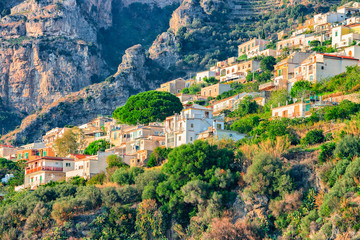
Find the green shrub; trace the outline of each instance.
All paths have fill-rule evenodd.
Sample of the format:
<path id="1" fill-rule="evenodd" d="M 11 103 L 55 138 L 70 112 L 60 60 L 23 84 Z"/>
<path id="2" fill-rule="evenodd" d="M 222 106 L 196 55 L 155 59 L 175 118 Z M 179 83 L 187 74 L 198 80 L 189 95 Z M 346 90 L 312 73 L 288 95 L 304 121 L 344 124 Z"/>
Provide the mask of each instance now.
<path id="1" fill-rule="evenodd" d="M 324 142 L 325 141 L 325 137 L 322 130 L 310 130 L 302 140 L 301 138 L 301 143 L 307 145 L 312 145 Z"/>
<path id="2" fill-rule="evenodd" d="M 334 149 L 335 151 L 336 143 L 332 142 L 329 143 L 326 143 L 322 145 L 321 145 L 320 149 L 319 160 L 320 163 L 323 163 L 330 159 L 333 155 Z"/>
<path id="3" fill-rule="evenodd" d="M 248 116 L 250 117 L 245 117 L 238 120 L 234 122 L 231 126 L 231 130 L 236 131 L 240 133 L 248 133 L 255 127 L 259 125 L 260 121 L 260 117 L 258 116 Z"/>
<path id="4" fill-rule="evenodd" d="M 106 175 L 103 171 L 102 173 L 99 173 L 94 176 L 88 181 L 87 180 L 87 185 L 93 185 L 98 184 L 102 185 L 104 182 L 106 178 Z"/>
<path id="5" fill-rule="evenodd" d="M 252 165 L 248 168 L 247 172 L 244 177 L 244 180 L 250 185 L 244 190 L 248 195 L 258 194 L 274 197 L 283 195 L 288 192 L 292 189 L 292 182 L 288 172 L 283 166 L 283 163 L 279 159 L 275 158 L 270 155 L 266 153 L 259 153 L 253 160 Z"/>
<path id="6" fill-rule="evenodd" d="M 338 142 L 334 151 L 335 156 L 342 158 L 352 158 L 360 155 L 360 148 L 359 139 L 360 138 L 348 135 L 347 135 Z"/>
<path id="7" fill-rule="evenodd" d="M 99 151 L 102 152 L 103 152 L 107 149 L 111 147 L 110 143 L 108 141 L 101 139 L 103 140 L 98 140 L 93 142 L 89 144 L 87 148 L 85 149 L 84 154 L 92 155 L 96 155 Z"/>
<path id="8" fill-rule="evenodd" d="M 140 192 L 139 192 L 137 188 L 132 186 L 127 185 L 122 188 L 118 189 L 117 188 L 118 195 L 120 199 L 120 201 L 124 204 L 132 203 L 140 200 L 141 198 Z"/>
<path id="9" fill-rule="evenodd" d="M 323 202 L 319 209 L 319 215 L 323 217 L 327 217 L 336 209 L 337 209 L 341 199 L 349 192 L 356 192 L 358 187 L 354 179 L 358 178 L 360 174 L 360 159 L 357 158 L 347 166 L 344 174 L 341 179 L 337 180 L 334 185 L 327 194 L 325 194 Z"/>
<path id="10" fill-rule="evenodd" d="M 118 193 L 114 187 L 107 187 L 103 189 L 102 190 L 102 201 L 105 205 L 110 206 L 114 205 L 115 203 L 120 201 L 120 197 L 119 197 Z"/>
<path id="11" fill-rule="evenodd" d="M 341 176 L 345 173 L 347 166 L 352 162 L 348 161 L 350 160 L 344 159 L 340 161 L 334 166 L 329 175 L 328 182 L 329 186 L 332 187 Z"/>

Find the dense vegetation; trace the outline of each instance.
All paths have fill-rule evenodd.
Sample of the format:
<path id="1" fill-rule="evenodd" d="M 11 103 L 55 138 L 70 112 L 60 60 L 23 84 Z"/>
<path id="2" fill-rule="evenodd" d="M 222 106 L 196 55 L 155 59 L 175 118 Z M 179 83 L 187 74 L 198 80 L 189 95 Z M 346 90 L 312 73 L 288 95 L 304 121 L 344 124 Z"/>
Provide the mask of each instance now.
<path id="1" fill-rule="evenodd" d="M 100 150 L 100 152 L 104 152 L 105 150 L 110 148 L 111 146 L 111 145 L 108 141 L 101 139 L 102 140 L 97 140 L 93 142 L 92 142 L 88 145 L 84 151 L 84 154 L 91 155 L 96 155 Z"/>

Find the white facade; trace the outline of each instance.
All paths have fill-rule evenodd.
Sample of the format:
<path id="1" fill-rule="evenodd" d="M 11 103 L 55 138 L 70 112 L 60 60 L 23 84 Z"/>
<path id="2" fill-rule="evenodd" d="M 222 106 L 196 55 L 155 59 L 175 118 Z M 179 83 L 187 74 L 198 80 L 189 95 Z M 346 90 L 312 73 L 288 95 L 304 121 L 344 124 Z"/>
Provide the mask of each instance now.
<path id="1" fill-rule="evenodd" d="M 328 13 L 322 14 L 318 14 L 314 16 L 314 21 L 315 25 L 320 25 L 328 23 L 333 23 L 342 22 L 346 20 L 346 14 L 339 12 L 330 12 Z"/>
<path id="2" fill-rule="evenodd" d="M 276 107 L 277 108 L 272 108 L 272 117 L 274 118 L 278 118 L 278 117 L 282 118 L 283 117 L 290 118 L 301 117 L 305 117 L 306 115 L 306 104 L 304 103 L 296 103 L 294 104 L 288 105 Z"/>
<path id="3" fill-rule="evenodd" d="M 196 74 L 196 81 L 197 83 L 202 82 L 203 82 L 203 80 L 206 76 L 207 78 L 214 77 L 215 77 L 215 72 L 211 71 L 202 71 L 204 72 L 200 72 Z"/>
<path id="4" fill-rule="evenodd" d="M 356 45 L 352 46 L 351 46 L 344 49 L 344 53 L 346 56 L 353 57 L 359 59 L 360 59 L 360 46 Z"/>
<path id="5" fill-rule="evenodd" d="M 313 54 L 301 64 L 301 66 L 295 69 L 295 79 L 302 80 L 306 80 L 312 82 L 318 82 L 331 77 L 335 76 L 344 72 L 346 72 L 346 68 L 350 66 L 358 66 L 359 60 L 351 57 L 341 56 L 326 54 Z M 288 81 L 293 83 L 297 81 Z"/>
<path id="6" fill-rule="evenodd" d="M 337 26 L 339 27 L 334 27 L 332 30 L 332 47 L 337 48 L 341 48 L 350 46 L 355 40 L 356 42 L 360 40 L 360 35 L 356 33 L 353 32 L 352 33 L 350 28 L 342 26 Z"/>
<path id="7" fill-rule="evenodd" d="M 1 182 L 6 184 L 7 183 L 8 183 L 10 179 L 14 177 L 14 175 L 12 174 L 7 174 L 4 176 L 5 177 L 1 179 Z"/>
<path id="8" fill-rule="evenodd" d="M 360 23 L 360 17 L 355 16 L 355 17 L 348 18 L 346 21 L 346 25 L 355 24 L 356 23 Z"/>
<path id="9" fill-rule="evenodd" d="M 202 106 L 195 104 L 183 110 L 180 114 L 169 117 L 165 120 L 165 139 L 166 147 L 177 147 L 184 144 L 192 143 L 198 138 L 198 134 L 205 131 L 214 126 L 220 129 L 224 129 L 224 119 L 217 119 L 213 118 L 212 114 L 212 110 Z"/>
<path id="10" fill-rule="evenodd" d="M 176 115 L 169 117 L 165 120 L 165 137 L 166 147 L 171 147 L 171 148 L 194 142 L 196 139 L 200 139 L 203 134 L 210 130 L 215 131 L 219 131 L 218 134 L 219 137 L 224 137 L 225 132 L 230 139 L 231 132 L 235 135 L 231 135 L 231 136 L 238 137 L 235 132 L 230 131 L 224 131 L 224 119 L 221 117 L 213 117 L 212 110 L 202 106 L 195 104 L 191 105 L 193 106 L 189 106 L 185 109 L 178 115 Z"/>

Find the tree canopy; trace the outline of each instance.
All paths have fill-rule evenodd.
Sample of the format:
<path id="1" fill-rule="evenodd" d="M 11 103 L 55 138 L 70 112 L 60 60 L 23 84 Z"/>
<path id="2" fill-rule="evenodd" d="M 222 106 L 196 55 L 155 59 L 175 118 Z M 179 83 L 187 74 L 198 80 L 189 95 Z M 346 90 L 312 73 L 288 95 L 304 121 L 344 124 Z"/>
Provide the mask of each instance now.
<path id="1" fill-rule="evenodd" d="M 261 60 L 260 65 L 261 70 L 266 71 L 272 71 L 274 70 L 274 66 L 276 63 L 276 59 L 272 56 L 269 56 L 265 57 Z"/>
<path id="2" fill-rule="evenodd" d="M 103 140 L 98 140 L 91 143 L 88 146 L 85 150 L 84 153 L 90 155 L 94 155 L 98 153 L 98 151 L 102 151 L 102 152 L 111 147 L 111 145 L 108 141 L 101 139 Z"/>
<path id="3" fill-rule="evenodd" d="M 180 101 L 177 97 L 170 93 L 166 92 L 152 91 L 144 92 L 135 95 L 130 97 L 124 106 L 118 108 L 113 112 L 113 117 L 118 120 L 122 123 L 133 125 L 139 124 L 148 124 L 151 122 L 164 121 L 166 117 L 173 115 L 176 113 L 180 113 L 183 107 Z"/>
<path id="4" fill-rule="evenodd" d="M 301 98 L 305 97 L 306 94 L 310 92 L 312 88 L 312 84 L 308 81 L 299 81 L 295 83 L 291 90 L 290 95 L 291 97 L 296 98 Z"/>

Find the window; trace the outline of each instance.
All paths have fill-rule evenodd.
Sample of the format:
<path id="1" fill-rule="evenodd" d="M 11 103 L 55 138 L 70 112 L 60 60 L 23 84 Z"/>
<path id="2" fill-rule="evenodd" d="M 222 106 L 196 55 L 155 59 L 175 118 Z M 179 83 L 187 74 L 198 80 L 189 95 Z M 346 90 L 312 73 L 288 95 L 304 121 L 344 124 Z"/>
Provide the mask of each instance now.
<path id="1" fill-rule="evenodd" d="M 190 126 L 191 126 L 192 129 L 194 126 L 194 124 L 192 122 Z"/>
<path id="2" fill-rule="evenodd" d="M 22 157 L 20 153 L 18 157 L 20 160 Z"/>
<path id="3" fill-rule="evenodd" d="M 47 152 L 45 151 L 43 151 L 43 157 L 47 156 Z"/>
<path id="4" fill-rule="evenodd" d="M 324 66 L 321 66 L 321 69 L 324 70 Z"/>
<path id="5" fill-rule="evenodd" d="M 220 129 L 222 128 L 221 124 L 217 124 L 217 127 L 215 128 Z"/>
<path id="6" fill-rule="evenodd" d="M 217 88 L 216 90 L 216 86 L 214 89 L 214 92 L 216 92 Z"/>
<path id="7" fill-rule="evenodd" d="M 335 35 L 336 38 L 338 36 L 338 32 L 336 30 Z"/>
<path id="8" fill-rule="evenodd" d="M 181 140 L 181 136 L 180 135 L 178 139 L 179 139 L 180 142 Z"/>
<path id="9" fill-rule="evenodd" d="M 71 167 L 71 163 L 66 163 L 66 167 Z"/>
<path id="10" fill-rule="evenodd" d="M 42 176 L 40 176 L 40 183 L 42 183 Z"/>
<path id="11" fill-rule="evenodd" d="M 115 131 L 114 136 L 114 140 L 118 139 L 117 138 L 117 133 Z"/>
<path id="12" fill-rule="evenodd" d="M 29 158 L 28 153 L 25 153 L 25 159 L 28 159 Z"/>
<path id="13" fill-rule="evenodd" d="M 193 139 L 194 138 L 190 137 L 190 141 L 193 141 Z"/>

